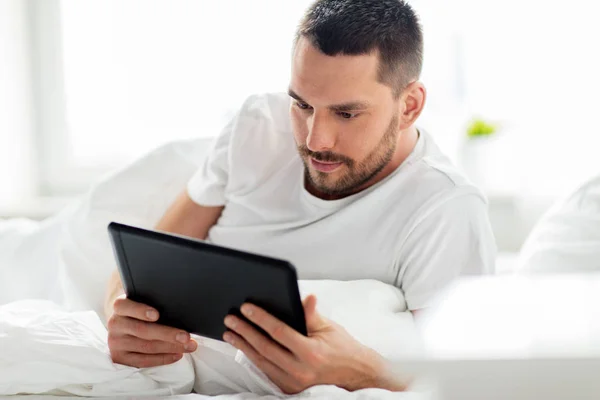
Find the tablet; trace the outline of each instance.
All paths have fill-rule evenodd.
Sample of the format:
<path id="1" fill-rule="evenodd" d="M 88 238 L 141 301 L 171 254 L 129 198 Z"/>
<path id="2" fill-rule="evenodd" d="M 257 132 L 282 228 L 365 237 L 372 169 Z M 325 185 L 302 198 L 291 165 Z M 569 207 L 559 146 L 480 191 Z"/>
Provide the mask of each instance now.
<path id="1" fill-rule="evenodd" d="M 202 241 L 175 235 L 142 229 L 113 222 L 107 226 L 126 295 L 130 299 L 156 308 L 161 315 L 157 323 L 182 329 L 188 332 L 220 340 L 227 329 L 223 323 L 227 314 L 234 314 L 244 319 L 239 310 L 243 303 L 250 302 L 264 309 L 303 335 L 307 335 L 304 312 L 299 293 L 296 271 L 292 264 L 286 261 L 230 249 Z"/>

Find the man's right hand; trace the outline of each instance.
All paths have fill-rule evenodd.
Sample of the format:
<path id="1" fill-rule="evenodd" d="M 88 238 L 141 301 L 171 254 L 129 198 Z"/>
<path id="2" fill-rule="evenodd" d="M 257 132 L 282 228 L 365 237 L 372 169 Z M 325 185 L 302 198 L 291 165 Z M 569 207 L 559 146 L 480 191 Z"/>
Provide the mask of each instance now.
<path id="1" fill-rule="evenodd" d="M 108 320 L 108 344 L 113 362 L 134 367 L 144 368 L 170 364 L 180 360 L 184 353 L 191 353 L 197 349 L 197 343 L 191 339 L 189 333 L 178 329 L 157 324 L 159 313 L 151 307 L 128 299 L 123 295 L 114 300 L 112 316 Z"/>

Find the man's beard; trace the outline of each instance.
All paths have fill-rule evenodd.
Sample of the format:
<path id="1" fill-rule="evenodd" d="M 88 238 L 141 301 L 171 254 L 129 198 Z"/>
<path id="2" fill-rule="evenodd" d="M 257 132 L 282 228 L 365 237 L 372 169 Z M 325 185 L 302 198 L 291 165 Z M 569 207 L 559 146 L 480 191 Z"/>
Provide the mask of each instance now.
<path id="1" fill-rule="evenodd" d="M 392 119 L 382 138 L 376 148 L 368 155 L 364 161 L 358 163 L 354 160 L 342 155 L 331 152 L 313 152 L 304 144 L 298 146 L 298 150 L 305 166 L 305 175 L 308 183 L 318 191 L 326 195 L 336 197 L 349 195 L 355 193 L 382 171 L 389 163 L 392 159 L 396 150 L 397 136 L 398 115 L 396 113 Z M 312 171 L 308 166 L 309 158 L 314 158 L 315 160 L 332 163 L 339 162 L 343 163 L 347 168 L 347 172 L 340 178 L 333 182 L 328 182 L 330 174 L 318 171 Z"/>

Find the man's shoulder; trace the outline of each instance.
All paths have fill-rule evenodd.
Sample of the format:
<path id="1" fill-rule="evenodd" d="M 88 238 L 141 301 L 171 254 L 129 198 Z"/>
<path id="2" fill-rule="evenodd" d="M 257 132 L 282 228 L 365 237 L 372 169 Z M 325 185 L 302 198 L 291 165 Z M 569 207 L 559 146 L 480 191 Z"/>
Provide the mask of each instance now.
<path id="1" fill-rule="evenodd" d="M 231 143 L 232 147 L 245 146 L 254 142 L 251 147 L 258 146 L 262 146 L 266 143 L 284 142 L 292 137 L 291 132 L 291 122 L 289 116 L 289 110 L 290 100 L 288 95 L 284 93 L 262 93 L 249 96 L 238 109 L 235 118 L 230 122 L 231 138 Z"/>
<path id="2" fill-rule="evenodd" d="M 480 198 L 485 202 L 487 201 L 483 193 L 462 171 L 452 164 L 449 160 L 435 156 L 425 157 L 420 161 L 419 170 L 419 179 L 421 184 L 429 186 L 435 191 L 439 193 L 441 197 L 455 197 L 462 194 L 470 194 Z"/>
<path id="3" fill-rule="evenodd" d="M 288 95 L 283 93 L 264 93 L 249 96 L 240 109 L 232 127 L 230 150 L 231 175 L 236 176 L 251 173 L 257 177 L 270 176 L 274 169 L 289 162 L 290 158 L 297 154 L 289 113 L 290 100 Z"/>
<path id="4" fill-rule="evenodd" d="M 246 99 L 240 109 L 239 116 L 243 118 L 252 118 L 261 121 L 266 121 L 270 122 L 275 126 L 287 127 L 290 125 L 289 118 L 290 97 L 285 93 L 281 92 L 274 92 L 272 93 L 265 93 L 253 94 Z"/>
<path id="5" fill-rule="evenodd" d="M 417 159 L 413 161 L 410 170 L 409 184 L 412 188 L 411 192 L 414 200 L 421 205 L 420 210 L 428 212 L 450 202 L 454 204 L 472 204 L 473 200 L 482 204 L 487 204 L 487 200 L 484 194 L 440 149 L 429 135 L 425 134 L 424 143 L 421 153 Z"/>
<path id="6" fill-rule="evenodd" d="M 290 100 L 288 95 L 284 93 L 263 93 L 249 96 L 241 106 L 231 127 L 232 131 L 231 143 L 233 148 L 243 147 L 246 154 L 252 149 L 256 150 L 260 156 L 264 156 L 265 147 L 266 143 L 278 150 L 281 146 L 288 147 L 293 138 L 289 110 Z"/>
<path id="7" fill-rule="evenodd" d="M 441 149 L 434 140 L 431 135 L 425 132 L 424 149 L 420 160 L 425 171 L 429 171 L 434 176 L 441 181 L 446 181 L 448 187 L 457 189 L 464 188 L 479 190 L 470 180 L 452 161 Z"/>

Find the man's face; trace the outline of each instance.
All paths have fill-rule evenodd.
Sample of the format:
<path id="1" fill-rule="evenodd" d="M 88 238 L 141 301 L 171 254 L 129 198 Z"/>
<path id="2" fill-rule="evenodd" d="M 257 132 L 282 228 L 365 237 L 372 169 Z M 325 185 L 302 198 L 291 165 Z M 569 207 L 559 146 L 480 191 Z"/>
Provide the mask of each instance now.
<path id="1" fill-rule="evenodd" d="M 391 88 L 378 81 L 379 57 L 375 54 L 356 56 L 327 56 L 312 46 L 308 40 L 300 37 L 293 58 L 290 94 L 293 98 L 290 113 L 295 138 L 299 153 L 306 167 L 308 183 L 320 193 L 332 197 L 348 195 L 363 189 L 391 160 L 395 152 L 398 138 L 398 102 L 394 98 Z"/>

